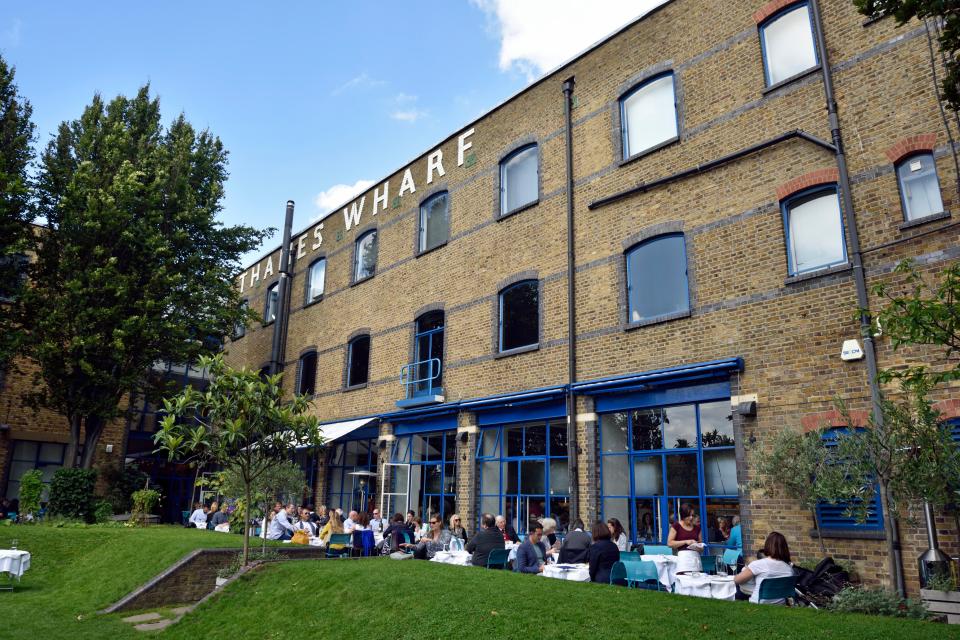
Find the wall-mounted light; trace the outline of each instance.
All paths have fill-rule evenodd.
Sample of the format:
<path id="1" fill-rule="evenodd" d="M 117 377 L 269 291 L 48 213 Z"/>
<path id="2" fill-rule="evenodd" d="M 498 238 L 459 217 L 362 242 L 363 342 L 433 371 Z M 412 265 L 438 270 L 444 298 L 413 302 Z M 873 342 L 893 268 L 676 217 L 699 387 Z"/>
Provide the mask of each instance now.
<path id="1" fill-rule="evenodd" d="M 468 439 L 468 435 L 469 435 L 467 431 L 462 431 L 457 434 L 458 441 L 462 443 L 466 443 Z"/>

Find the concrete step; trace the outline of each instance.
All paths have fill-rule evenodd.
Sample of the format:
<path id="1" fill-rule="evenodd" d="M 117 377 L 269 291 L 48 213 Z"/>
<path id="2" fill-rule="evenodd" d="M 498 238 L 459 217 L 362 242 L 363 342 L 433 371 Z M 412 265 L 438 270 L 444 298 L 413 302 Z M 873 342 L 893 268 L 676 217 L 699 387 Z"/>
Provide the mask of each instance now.
<path id="1" fill-rule="evenodd" d="M 146 622 L 154 620 L 158 620 L 163 617 L 158 613 L 154 612 L 152 613 L 146 613 L 123 618 L 122 621 L 133 624 Z"/>

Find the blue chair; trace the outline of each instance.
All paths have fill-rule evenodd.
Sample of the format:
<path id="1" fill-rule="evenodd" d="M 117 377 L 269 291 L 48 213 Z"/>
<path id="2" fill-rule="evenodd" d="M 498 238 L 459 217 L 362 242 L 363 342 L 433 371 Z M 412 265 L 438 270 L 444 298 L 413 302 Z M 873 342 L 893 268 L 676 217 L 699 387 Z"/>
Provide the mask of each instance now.
<path id="1" fill-rule="evenodd" d="M 665 545 L 644 545 L 643 552 L 644 555 L 673 555 L 673 550 L 669 546 Z"/>
<path id="2" fill-rule="evenodd" d="M 705 555 L 701 557 L 701 567 L 703 572 L 714 576 L 717 572 L 717 557 L 712 555 Z"/>
<path id="3" fill-rule="evenodd" d="M 489 554 L 487 560 L 486 568 L 494 568 L 506 570 L 508 569 L 509 553 L 506 549 L 492 549 Z"/>
<path id="4" fill-rule="evenodd" d="M 609 581 L 610 585 L 625 583 L 629 586 L 626 564 L 622 561 L 618 561 L 611 567 Z"/>
<path id="5" fill-rule="evenodd" d="M 353 551 L 353 555 L 357 555 L 365 557 L 369 557 L 372 553 L 375 543 L 375 539 L 373 531 L 369 530 L 360 530 L 354 531 L 352 535 Z"/>
<path id="6" fill-rule="evenodd" d="M 626 579 L 628 586 L 649 589 L 661 590 L 662 586 L 655 563 L 648 561 L 630 561 L 624 563 L 626 570 Z"/>
<path id="7" fill-rule="evenodd" d="M 330 558 L 334 557 L 341 558 L 349 555 L 351 551 L 351 534 L 342 533 L 340 534 L 331 534 L 328 544 L 326 553 L 326 557 Z M 342 547 L 338 549 L 331 548 L 335 545 L 342 545 Z"/>
<path id="8" fill-rule="evenodd" d="M 738 564 L 742 555 L 740 549 L 726 549 L 723 553 L 722 559 L 723 563 L 729 567 L 735 568 Z"/>
<path id="9" fill-rule="evenodd" d="M 769 600 L 784 599 L 785 604 L 789 606 L 790 600 L 796 597 L 796 591 L 797 576 L 789 576 L 791 577 L 771 578 L 766 578 L 760 583 L 759 596 L 758 596 L 761 603 L 765 600 Z"/>
<path id="10" fill-rule="evenodd" d="M 402 531 L 403 540 L 404 544 L 414 544 L 413 534 L 408 531 Z M 400 548 L 404 553 L 411 554 L 413 553 L 413 549 L 406 547 Z"/>
<path id="11" fill-rule="evenodd" d="M 641 560 L 639 551 L 620 551 L 620 561 L 623 562 L 632 561 L 637 562 Z"/>

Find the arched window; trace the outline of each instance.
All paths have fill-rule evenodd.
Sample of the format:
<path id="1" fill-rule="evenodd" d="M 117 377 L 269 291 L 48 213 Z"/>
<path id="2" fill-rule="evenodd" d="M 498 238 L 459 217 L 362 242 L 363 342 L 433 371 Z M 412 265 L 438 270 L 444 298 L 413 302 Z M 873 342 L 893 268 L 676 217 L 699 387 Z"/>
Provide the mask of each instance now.
<path id="1" fill-rule="evenodd" d="M 297 386 L 297 394 L 304 395 L 313 395 L 315 392 L 315 385 L 317 370 L 317 351 L 310 351 L 301 355 L 298 363 Z"/>
<path id="2" fill-rule="evenodd" d="M 499 295 L 499 351 L 504 352 L 523 347 L 537 345 L 539 341 L 539 289 L 537 280 L 525 280 L 510 286 L 502 290 Z"/>
<path id="3" fill-rule="evenodd" d="M 670 72 L 646 80 L 623 96 L 620 100 L 622 130 L 623 158 L 626 159 L 672 141 L 678 137 L 678 119 L 675 95 L 674 74 Z"/>
<path id="4" fill-rule="evenodd" d="M 244 337 L 246 329 L 246 314 L 249 308 L 249 302 L 246 298 L 240 301 L 239 308 L 242 316 L 236 323 L 234 327 L 233 338 L 235 340 Z"/>
<path id="5" fill-rule="evenodd" d="M 267 289 L 264 316 L 264 324 L 268 324 L 276 320 L 276 316 L 278 311 L 279 299 L 279 282 L 276 282 Z"/>
<path id="6" fill-rule="evenodd" d="M 418 244 L 420 253 L 429 250 L 444 244 L 448 241 L 450 228 L 449 219 L 449 196 L 447 191 L 433 194 L 420 205 L 419 232 L 419 239 Z"/>
<path id="7" fill-rule="evenodd" d="M 355 259 L 354 282 L 358 282 L 374 275 L 376 270 L 377 256 L 378 251 L 377 230 L 371 230 L 358 238 L 355 245 Z"/>
<path id="8" fill-rule="evenodd" d="M 933 154 L 929 152 L 924 152 L 907 157 L 897 164 L 896 169 L 904 216 L 907 221 L 916 220 L 943 212 L 943 206 L 939 181 Z"/>
<path id="9" fill-rule="evenodd" d="M 685 240 L 683 234 L 678 233 L 659 236 L 643 241 L 626 252 L 628 319 L 630 323 L 651 320 L 689 311 L 689 292 Z"/>
<path id="10" fill-rule="evenodd" d="M 425 313 L 416 319 L 415 344 L 415 360 L 418 364 L 416 375 L 417 383 L 412 391 L 415 395 L 432 394 L 442 387 L 444 332 L 444 313 L 441 309 Z"/>
<path id="11" fill-rule="evenodd" d="M 347 386 L 350 387 L 366 384 L 369 379 L 369 366 L 370 348 L 371 340 L 369 335 L 362 335 L 352 339 L 348 344 L 347 355 Z"/>
<path id="12" fill-rule="evenodd" d="M 307 272 L 305 304 L 309 304 L 321 298 L 324 293 L 325 282 L 326 258 L 321 258 L 314 261 L 309 267 Z"/>
<path id="13" fill-rule="evenodd" d="M 539 197 L 539 153 L 537 144 L 532 144 L 514 151 L 500 162 L 500 215 L 504 216 L 537 201 Z"/>
<path id="14" fill-rule="evenodd" d="M 763 61 L 767 86 L 774 85 L 797 76 L 819 64 L 815 44 L 811 17 L 808 4 L 804 2 L 790 6 L 775 14 L 759 26 Z"/>
<path id="15" fill-rule="evenodd" d="M 810 272 L 846 263 L 846 252 L 845 239 L 839 200 L 836 185 L 827 185 L 803 191 L 788 198 L 781 203 L 785 222 L 789 272 L 791 276 Z"/>

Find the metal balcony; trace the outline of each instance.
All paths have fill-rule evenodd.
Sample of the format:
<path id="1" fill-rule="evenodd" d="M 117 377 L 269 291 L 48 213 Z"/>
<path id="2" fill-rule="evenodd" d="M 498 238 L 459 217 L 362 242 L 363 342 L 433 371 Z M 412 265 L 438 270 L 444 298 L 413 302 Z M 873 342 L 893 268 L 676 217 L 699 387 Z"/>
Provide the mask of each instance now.
<path id="1" fill-rule="evenodd" d="M 396 402 L 396 406 L 403 409 L 444 402 L 443 389 L 439 385 L 442 365 L 440 359 L 436 358 L 410 363 L 403 366 L 400 371 L 400 382 L 404 389 L 404 398 Z"/>

